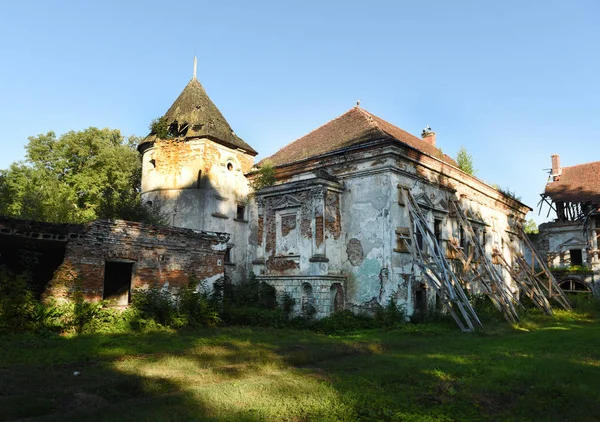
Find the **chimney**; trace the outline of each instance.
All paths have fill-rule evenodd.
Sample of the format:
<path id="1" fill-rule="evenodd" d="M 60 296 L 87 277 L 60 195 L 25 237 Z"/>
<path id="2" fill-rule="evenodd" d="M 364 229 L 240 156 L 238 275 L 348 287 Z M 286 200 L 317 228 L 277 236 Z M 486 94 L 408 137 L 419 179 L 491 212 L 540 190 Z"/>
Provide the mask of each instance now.
<path id="1" fill-rule="evenodd" d="M 436 145 L 436 133 L 430 130 L 428 130 L 424 129 L 421 136 L 422 136 L 423 141 L 427 142 L 434 146 Z"/>
<path id="2" fill-rule="evenodd" d="M 560 158 L 558 154 L 554 154 L 551 156 L 552 162 L 551 176 L 553 181 L 557 181 L 562 172 L 562 170 L 560 166 Z"/>

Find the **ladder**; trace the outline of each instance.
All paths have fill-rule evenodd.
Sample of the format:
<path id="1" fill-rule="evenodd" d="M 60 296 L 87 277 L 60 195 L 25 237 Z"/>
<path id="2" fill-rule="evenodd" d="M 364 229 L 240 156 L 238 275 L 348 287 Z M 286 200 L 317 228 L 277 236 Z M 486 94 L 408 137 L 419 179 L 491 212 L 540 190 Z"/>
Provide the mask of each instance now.
<path id="1" fill-rule="evenodd" d="M 503 315 L 508 322 L 513 323 L 517 323 L 519 319 L 518 313 L 515 307 L 518 301 L 506 284 L 503 278 L 496 269 L 485 251 L 485 248 L 480 241 L 478 235 L 473 228 L 460 204 L 457 200 L 451 200 L 450 203 L 451 216 L 456 217 L 459 225 L 462 229 L 466 239 L 464 239 L 469 248 L 469 255 L 467 256 L 465 250 L 451 242 L 446 243 L 454 252 L 462 264 L 461 279 L 465 282 L 478 285 L 486 296 L 490 299 L 493 304 Z"/>
<path id="2" fill-rule="evenodd" d="M 413 261 L 420 269 L 423 277 L 439 296 L 445 308 L 463 332 L 473 331 L 476 326 L 483 327 L 460 283 L 445 256 L 442 249 L 413 196 L 408 188 L 401 187 L 402 198 L 411 222 L 408 235 L 401 237 L 412 256 Z"/>

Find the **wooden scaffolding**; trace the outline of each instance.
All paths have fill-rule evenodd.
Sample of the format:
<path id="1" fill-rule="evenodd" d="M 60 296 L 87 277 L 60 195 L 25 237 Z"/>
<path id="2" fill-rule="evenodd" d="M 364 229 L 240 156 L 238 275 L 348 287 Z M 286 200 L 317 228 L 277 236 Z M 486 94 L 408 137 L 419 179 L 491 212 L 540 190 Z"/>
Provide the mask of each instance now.
<path id="1" fill-rule="evenodd" d="M 478 286 L 480 291 L 488 297 L 494 305 L 504 316 L 508 322 L 515 323 L 520 320 L 516 308 L 518 301 L 506 284 L 502 276 L 495 267 L 485 251 L 485 247 L 461 206 L 458 200 L 450 200 L 450 216 L 456 218 L 463 234 L 462 247 L 456 242 L 447 242 L 448 247 L 452 250 L 453 254 L 460 262 L 460 278 L 463 282 Z"/>
<path id="2" fill-rule="evenodd" d="M 531 263 L 528 263 L 521 251 L 517 250 L 511 242 L 507 242 L 513 258 L 513 265 L 507 262 L 500 250 L 494 249 L 494 255 L 515 281 L 526 296 L 529 297 L 536 307 L 549 315 L 552 315 L 552 308 L 551 301 L 554 301 L 567 310 L 572 310 L 571 305 L 565 293 L 561 288 L 545 262 L 540 256 L 532 243 L 522 229 L 519 229 L 516 235 L 527 248 L 532 252 Z"/>
<path id="3" fill-rule="evenodd" d="M 446 310 L 454 319 L 462 331 L 473 331 L 476 326 L 483 327 L 463 288 L 460 281 L 452 269 L 441 246 L 438 242 L 419 206 L 408 188 L 400 187 L 402 198 L 411 222 L 408 233 L 401 237 L 412 256 L 414 263 L 420 268 L 422 276 L 436 292 Z"/>

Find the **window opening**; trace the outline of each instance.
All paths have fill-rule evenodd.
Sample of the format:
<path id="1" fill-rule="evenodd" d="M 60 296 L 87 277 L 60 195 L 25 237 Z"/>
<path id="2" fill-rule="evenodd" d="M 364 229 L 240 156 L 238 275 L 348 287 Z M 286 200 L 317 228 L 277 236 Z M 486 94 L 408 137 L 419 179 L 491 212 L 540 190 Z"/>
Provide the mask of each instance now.
<path id="1" fill-rule="evenodd" d="M 232 171 L 233 169 L 233 164 L 230 162 L 228 162 L 227 165 L 227 169 L 228 171 Z"/>
<path id="2" fill-rule="evenodd" d="M 241 220 L 245 220 L 245 216 L 246 206 L 243 204 L 237 204 L 236 215 L 236 219 Z"/>
<path id="3" fill-rule="evenodd" d="M 228 245 L 225 254 L 224 261 L 227 265 L 227 263 L 232 263 L 232 255 L 231 250 L 232 252 L 233 245 Z"/>
<path id="4" fill-rule="evenodd" d="M 441 244 L 442 238 L 442 220 L 438 219 L 435 219 L 434 222 L 434 234 L 438 244 Z"/>
<path id="5" fill-rule="evenodd" d="M 571 265 L 583 265 L 583 257 L 582 250 L 580 249 L 571 249 L 573 250 L 569 250 Z"/>

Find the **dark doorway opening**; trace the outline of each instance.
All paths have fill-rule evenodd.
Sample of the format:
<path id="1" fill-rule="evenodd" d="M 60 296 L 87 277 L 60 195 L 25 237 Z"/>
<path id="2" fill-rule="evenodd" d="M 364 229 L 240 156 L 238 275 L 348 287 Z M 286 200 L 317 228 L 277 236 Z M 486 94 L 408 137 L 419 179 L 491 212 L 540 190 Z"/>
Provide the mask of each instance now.
<path id="1" fill-rule="evenodd" d="M 420 284 L 415 291 L 415 298 L 414 311 L 421 317 L 426 316 L 428 310 L 427 301 L 427 291 L 424 285 Z"/>
<path id="2" fill-rule="evenodd" d="M 105 264 L 103 299 L 112 301 L 114 305 L 127 305 L 130 300 L 130 293 L 133 264 L 132 262 L 113 262 L 107 261 Z"/>
<path id="3" fill-rule="evenodd" d="M 333 283 L 330 289 L 331 305 L 331 313 L 343 311 L 344 307 L 344 298 L 343 287 L 338 283 Z"/>

